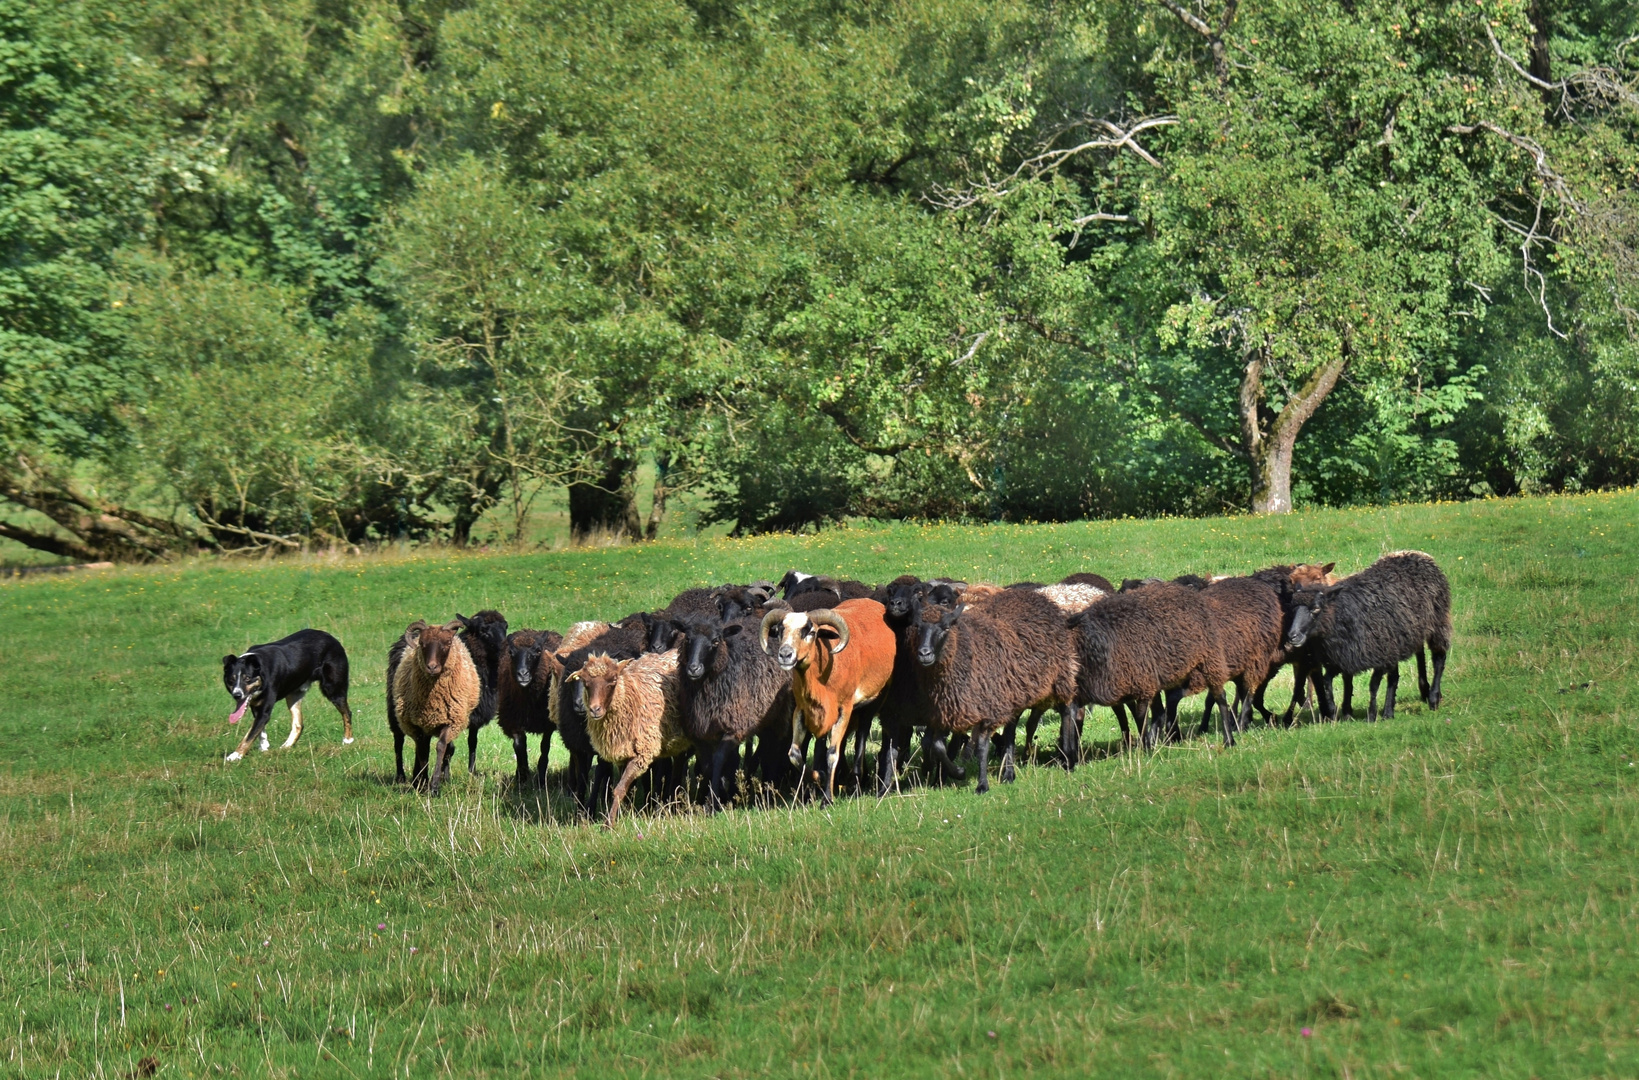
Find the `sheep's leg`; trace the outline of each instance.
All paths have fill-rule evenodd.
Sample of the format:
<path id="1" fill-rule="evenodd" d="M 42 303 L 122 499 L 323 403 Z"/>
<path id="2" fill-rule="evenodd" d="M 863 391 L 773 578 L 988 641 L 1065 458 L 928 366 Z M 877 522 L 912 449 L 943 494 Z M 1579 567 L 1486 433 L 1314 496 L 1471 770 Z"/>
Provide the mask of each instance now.
<path id="1" fill-rule="evenodd" d="M 549 760 L 549 749 L 553 731 L 550 729 L 541 735 L 539 759 L 534 776 L 534 785 L 537 790 L 545 790 Z"/>
<path id="2" fill-rule="evenodd" d="M 885 797 L 893 788 L 897 779 L 898 761 L 898 730 L 884 721 L 881 747 L 877 761 L 877 794 L 879 798 Z"/>
<path id="3" fill-rule="evenodd" d="M 854 749 L 852 766 L 853 774 L 852 779 L 856 792 L 862 792 L 865 766 L 865 758 L 869 735 L 876 712 L 876 704 L 870 704 L 855 711 L 848 723 L 854 740 Z"/>
<path id="4" fill-rule="evenodd" d="M 1292 664 L 1293 682 L 1292 696 L 1280 722 L 1283 728 L 1290 728 L 1295 721 L 1297 711 L 1306 704 L 1308 691 L 1312 676 L 1309 666 L 1300 660 L 1294 660 Z"/>
<path id="5" fill-rule="evenodd" d="M 1435 649 L 1431 644 L 1430 651 L 1433 673 L 1428 704 L 1431 709 L 1438 709 L 1442 699 L 1442 679 L 1447 656 L 1446 651 Z"/>
<path id="6" fill-rule="evenodd" d="M 820 740 L 820 748 L 825 757 L 825 771 L 824 804 L 829 805 L 834 799 L 836 773 L 846 744 L 852 709 L 844 703 L 839 708 L 838 719 L 826 737 Z"/>
<path id="7" fill-rule="evenodd" d="M 1379 668 L 1373 670 L 1370 682 L 1370 696 L 1366 718 L 1368 723 L 1377 721 L 1377 699 L 1380 685 L 1385 674 L 1385 669 Z"/>
<path id="8" fill-rule="evenodd" d="M 454 744 L 453 740 L 445 736 L 440 736 L 437 743 L 438 752 L 430 783 L 429 795 L 437 796 L 442 783 L 447 777 Z"/>
<path id="9" fill-rule="evenodd" d="M 970 735 L 966 733 L 958 733 L 950 736 L 947 742 L 947 750 L 950 757 L 956 758 L 962 755 L 967 750 L 970 758 L 972 753 L 968 749 L 968 744 L 970 740 Z M 965 780 L 965 773 L 960 778 Z"/>
<path id="10" fill-rule="evenodd" d="M 1342 686 L 1342 702 L 1340 715 L 1346 716 L 1352 719 L 1353 715 L 1352 699 L 1354 688 L 1354 677 L 1351 673 L 1341 672 L 1339 674 Z M 1334 713 L 1334 718 L 1340 714 Z M 1328 681 L 1328 693 L 1329 691 L 1329 679 Z"/>
<path id="11" fill-rule="evenodd" d="M 1070 701 L 1069 705 L 1059 705 L 1059 764 L 1064 766 L 1065 772 L 1073 772 L 1082 759 L 1082 706 Z M 1031 715 L 1024 739 L 1033 757 L 1036 750 L 1036 726 L 1036 719 L 1042 712 L 1036 709 Z M 1123 718 L 1120 726 L 1127 726 Z"/>
<path id="12" fill-rule="evenodd" d="M 1416 655 L 1419 695 L 1420 699 L 1426 704 L 1429 698 L 1430 688 L 1427 678 L 1424 649 L 1420 644 L 1416 651 Z"/>
<path id="13" fill-rule="evenodd" d="M 1127 712 L 1122 702 L 1118 701 L 1111 706 L 1118 722 L 1122 738 L 1122 746 L 1124 750 L 1129 748 L 1133 742 L 1133 737 L 1129 727 Z"/>
<path id="14" fill-rule="evenodd" d="M 608 813 L 605 822 L 606 827 L 612 828 L 618 818 L 621 807 L 633 782 L 649 768 L 652 759 L 642 756 L 628 760 L 618 782 L 613 789 Z"/>
<path id="15" fill-rule="evenodd" d="M 1228 701 L 1221 686 L 1208 687 L 1206 711 L 1210 713 L 1215 707 L 1218 713 L 1223 736 L 1223 745 L 1227 748 L 1234 746 L 1237 726 L 1230 712 Z"/>
<path id="16" fill-rule="evenodd" d="M 1235 680 L 1236 690 L 1236 698 L 1234 706 L 1235 722 L 1237 735 L 1244 733 L 1248 727 L 1252 705 L 1252 695 L 1248 687 L 1247 680 L 1243 677 Z"/>
<path id="17" fill-rule="evenodd" d="M 965 770 L 952 759 L 945 732 L 930 726 L 924 732 L 923 744 L 925 757 L 932 762 L 941 781 L 954 780 L 959 782 L 965 779 Z"/>
<path id="18" fill-rule="evenodd" d="M 417 788 L 426 785 L 428 765 L 430 740 L 418 734 L 415 738 L 415 748 L 412 768 L 409 782 Z"/>
<path id="19" fill-rule="evenodd" d="M 1166 732 L 1166 741 L 1173 743 L 1178 743 L 1182 741 L 1181 729 L 1178 720 L 1179 706 L 1186 693 L 1181 687 L 1166 692 L 1165 698 Z M 1205 713 L 1203 713 L 1203 726 L 1205 723 Z"/>
<path id="20" fill-rule="evenodd" d="M 1000 740 L 1002 751 L 999 778 L 1002 783 L 1012 783 L 1016 780 L 1015 759 L 1015 739 L 1018 719 L 1016 718 L 1003 729 Z"/>
<path id="21" fill-rule="evenodd" d="M 520 731 L 512 737 L 516 763 L 515 792 L 521 794 L 530 785 L 531 773 L 529 766 L 528 743 L 528 732 Z"/>
<path id="22" fill-rule="evenodd" d="M 1035 759 L 1035 733 L 1044 711 L 1032 709 L 1025 712 L 1021 717 L 1025 724 L 1025 731 L 1024 746 L 1020 754 L 1024 760 L 1033 763 Z M 1063 722 L 1063 713 L 1061 709 L 1061 726 Z"/>
<path id="23" fill-rule="evenodd" d="M 991 735 L 989 731 L 980 728 L 973 736 L 978 762 L 978 780 L 976 788 L 976 794 L 983 794 L 989 791 L 988 772 L 988 765 L 991 746 Z"/>
<path id="24" fill-rule="evenodd" d="M 1147 698 L 1140 696 L 1126 700 L 1126 704 L 1132 715 L 1135 726 L 1141 734 L 1142 745 L 1146 751 L 1154 751 L 1160 733 L 1159 728 L 1164 721 L 1164 716 L 1152 716 L 1152 702 Z"/>
<path id="25" fill-rule="evenodd" d="M 792 735 L 789 756 L 792 764 L 800 769 L 805 765 L 806 747 L 799 749 L 803 742 L 803 737 L 806 731 L 806 726 L 803 707 L 793 708 L 791 716 L 792 728 Z"/>
<path id="26" fill-rule="evenodd" d="M 590 796 L 588 804 L 588 816 L 594 818 L 608 794 L 613 775 L 612 764 L 599 757 L 595 759 L 592 771 Z"/>
<path id="27" fill-rule="evenodd" d="M 396 782 L 401 783 L 406 782 L 406 775 L 404 765 L 404 747 L 406 736 L 402 728 L 395 728 L 393 732 L 396 766 Z"/>
<path id="28" fill-rule="evenodd" d="M 1276 671 L 1271 670 L 1268 677 L 1257 687 L 1252 700 L 1252 706 L 1262 718 L 1265 726 L 1273 726 L 1274 720 L 1272 711 L 1267 707 L 1265 697 L 1267 688 Z"/>
<path id="29" fill-rule="evenodd" d="M 470 775 L 477 775 L 476 762 L 476 757 L 478 742 L 479 727 L 475 725 L 468 728 L 467 736 L 469 756 L 468 766 Z"/>
<path id="30" fill-rule="evenodd" d="M 1400 674 L 1398 662 L 1387 669 L 1387 684 L 1384 708 L 1382 715 L 1384 720 L 1393 719 Z"/>
<path id="31" fill-rule="evenodd" d="M 730 739 L 723 739 L 714 747 L 710 763 L 708 784 L 709 796 L 709 806 L 712 811 L 719 811 L 727 805 L 727 793 L 728 787 L 726 775 L 728 758 L 737 752 L 739 746 Z"/>

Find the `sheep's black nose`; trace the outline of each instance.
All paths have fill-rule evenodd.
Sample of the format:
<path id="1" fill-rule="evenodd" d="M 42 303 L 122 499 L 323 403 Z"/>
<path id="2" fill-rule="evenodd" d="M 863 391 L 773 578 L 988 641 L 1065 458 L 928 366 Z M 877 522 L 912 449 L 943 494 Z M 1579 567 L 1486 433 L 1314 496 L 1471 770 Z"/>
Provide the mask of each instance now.
<path id="1" fill-rule="evenodd" d="M 789 666 L 795 662 L 796 657 L 795 650 L 789 646 L 782 646 L 778 652 L 778 659 L 782 666 Z"/>
<path id="2" fill-rule="evenodd" d="M 704 673 L 704 669 L 703 665 L 697 665 L 691 664 L 686 668 L 686 673 L 690 678 L 697 679 L 701 678 Z"/>
<path id="3" fill-rule="evenodd" d="M 920 663 L 924 666 L 932 666 L 936 661 L 936 654 L 931 650 L 919 650 L 917 656 Z"/>

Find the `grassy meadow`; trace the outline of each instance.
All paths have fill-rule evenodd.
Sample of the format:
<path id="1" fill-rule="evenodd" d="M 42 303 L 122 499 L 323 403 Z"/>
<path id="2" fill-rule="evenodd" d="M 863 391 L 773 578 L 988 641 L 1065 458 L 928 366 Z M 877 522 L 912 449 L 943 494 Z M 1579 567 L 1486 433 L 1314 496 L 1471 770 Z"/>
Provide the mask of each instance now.
<path id="1" fill-rule="evenodd" d="M 1639 672 L 1639 494 L 1613 494 L 1243 518 L 984 527 L 884 526 L 745 540 L 680 540 L 602 551 L 196 564 L 23 579 L 0 585 L 0 747 L 0 1076 L 1018 1076 L 1639 1076 Z M 487 728 L 476 779 L 461 773 L 432 801 L 394 785 L 381 670 L 387 645 L 409 621 L 497 606 L 517 628 L 628 614 L 694 584 L 777 576 L 791 566 L 878 580 L 906 571 L 1004 582 L 1092 569 L 1111 577 L 1242 571 L 1292 559 L 1337 559 L 1342 572 L 1411 546 L 1434 554 L 1453 581 L 1456 637 L 1439 712 L 1418 703 L 1410 663 L 1396 719 L 1254 730 L 1232 752 L 1202 738 L 1154 754 L 1099 756 L 1071 774 L 1039 765 L 981 799 L 967 785 L 785 809 L 626 818 L 611 832 L 511 796 L 511 746 Z M 358 742 L 342 747 L 339 718 L 314 691 L 300 746 L 223 764 L 235 741 L 219 657 L 308 625 L 337 633 L 351 653 Z M 1088 741 L 1114 745 L 1113 715 L 1091 716 Z M 283 705 L 268 730 L 276 747 L 289 728 Z"/>

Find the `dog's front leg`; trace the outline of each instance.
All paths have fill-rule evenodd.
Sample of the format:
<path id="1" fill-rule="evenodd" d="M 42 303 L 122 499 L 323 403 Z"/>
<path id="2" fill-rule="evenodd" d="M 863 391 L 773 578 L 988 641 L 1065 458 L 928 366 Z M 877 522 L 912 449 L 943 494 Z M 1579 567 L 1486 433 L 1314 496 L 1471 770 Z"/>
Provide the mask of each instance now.
<path id="1" fill-rule="evenodd" d="M 260 749 L 264 751 L 269 747 L 265 731 L 267 724 L 271 717 L 272 707 L 265 697 L 256 703 L 253 715 L 253 721 L 244 739 L 233 752 L 225 756 L 225 762 L 235 762 L 241 760 L 253 744 L 260 743 Z"/>

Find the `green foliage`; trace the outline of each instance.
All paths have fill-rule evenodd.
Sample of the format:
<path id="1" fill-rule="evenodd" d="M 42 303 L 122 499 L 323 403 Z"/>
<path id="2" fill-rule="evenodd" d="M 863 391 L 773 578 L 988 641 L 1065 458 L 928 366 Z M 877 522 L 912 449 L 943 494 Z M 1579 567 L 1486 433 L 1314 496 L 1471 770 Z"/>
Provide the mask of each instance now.
<path id="1" fill-rule="evenodd" d="M 45 4 L 8 0 L 0 4 L 0 231 L 0 440 L 8 452 L 85 454 L 109 436 L 110 410 L 120 399 L 131 373 L 123 342 L 114 259 L 119 247 L 141 235 L 147 203 L 169 188 L 198 185 L 205 167 L 164 145 L 164 83 L 146 63 L 119 47 L 130 19 L 129 4 Z"/>
<path id="2" fill-rule="evenodd" d="M 0 265 L 0 433 L 22 466 L 0 466 L 0 526 L 48 505 L 52 528 L 18 537 L 52 551 L 100 552 L 65 476 L 97 476 L 100 513 L 177 505 L 228 526 L 307 541 L 435 534 L 464 543 L 481 516 L 521 539 L 541 491 L 570 483 L 574 529 L 637 525 L 634 470 L 653 459 L 666 490 L 708 497 L 702 517 L 747 532 L 864 517 L 1027 519 L 1282 508 L 1285 483 L 1299 503 L 1341 504 L 1630 483 L 1639 473 L 1632 389 L 1639 359 L 1639 13 L 1612 0 L 1549 5 L 1259 4 L 848 2 L 574 4 L 557 0 L 287 0 L 248 7 L 214 0 L 48 7 L 3 3 Z M 289 407 L 265 430 L 240 433 L 221 406 L 253 384 Z M 183 315 L 217 302 L 248 305 L 238 328 L 227 314 Z M 179 543 L 176 530 L 112 555 Z M 178 388 L 184 370 L 224 384 Z"/>
<path id="3" fill-rule="evenodd" d="M 10 1004 L 0 1055 L 20 1075 L 132 1075 L 150 1055 L 168 1072 L 509 1076 L 1022 1075 L 1627 1076 L 1639 1061 L 1638 969 L 1627 916 L 1639 822 L 1639 684 L 1635 671 L 1638 496 L 1626 493 L 1232 518 L 963 528 L 896 524 L 734 541 L 658 543 L 612 551 L 198 564 L 28 580 L 0 585 L 0 615 L 28 632 L 9 639 L 0 740 L 9 750 L 0 817 L 0 998 Z M 1091 569 L 1113 577 L 1250 569 L 1291 559 L 1334 558 L 1349 572 L 1400 546 L 1433 552 L 1453 581 L 1455 640 L 1438 713 L 1416 702 L 1409 663 L 1395 720 L 1252 729 L 1230 753 L 1196 739 L 1139 760 L 1117 755 L 1110 712 L 1088 717 L 1089 760 L 1071 775 L 1044 762 L 980 798 L 966 785 L 714 816 L 634 811 L 613 830 L 572 822 L 560 797 L 514 799 L 511 746 L 490 726 L 481 737 L 478 778 L 458 769 L 436 800 L 394 786 L 380 660 L 406 623 L 494 605 L 519 625 L 549 627 L 652 608 L 688 585 L 777 575 L 789 566 L 879 581 L 905 571 L 1011 582 Z M 336 632 L 350 651 L 357 743 L 343 747 L 336 712 L 310 692 L 299 746 L 222 765 L 235 740 L 217 657 L 308 624 Z"/>

